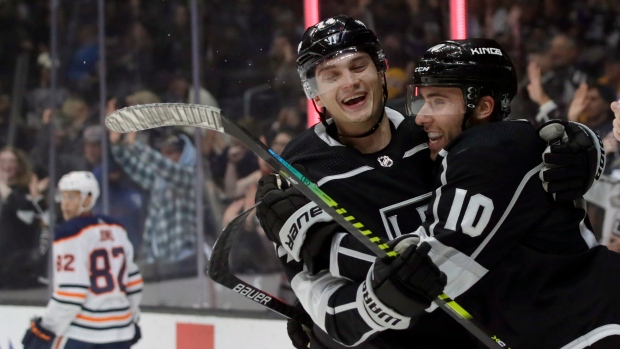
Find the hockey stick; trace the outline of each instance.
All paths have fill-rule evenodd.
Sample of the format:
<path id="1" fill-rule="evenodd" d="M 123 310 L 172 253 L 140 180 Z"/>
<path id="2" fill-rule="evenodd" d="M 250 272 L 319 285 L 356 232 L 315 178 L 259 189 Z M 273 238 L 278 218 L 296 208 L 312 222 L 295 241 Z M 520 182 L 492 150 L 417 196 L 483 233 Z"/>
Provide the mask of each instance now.
<path id="1" fill-rule="evenodd" d="M 258 204 L 242 213 L 231 221 L 223 231 L 216 241 L 209 263 L 208 270 L 208 275 L 215 281 L 255 302 L 272 310 L 288 318 L 294 319 L 306 325 L 311 325 L 312 321 L 308 314 L 268 293 L 257 288 L 236 277 L 230 270 L 229 265 L 229 255 L 237 235 L 241 230 L 241 226 L 247 217 Z"/>
<path id="2" fill-rule="evenodd" d="M 164 126 L 192 126 L 204 128 L 227 134 L 236 138 L 274 169 L 284 176 L 299 190 L 333 218 L 337 222 L 374 253 L 379 257 L 394 257 L 398 256 L 387 244 L 383 242 L 360 222 L 326 194 L 314 183 L 304 176 L 291 165 L 246 130 L 223 116 L 218 108 L 203 105 L 172 103 L 158 103 L 133 106 L 118 110 L 106 117 L 106 125 L 110 130 L 118 132 L 131 132 Z M 473 335 L 490 348 L 505 348 L 507 345 L 495 336 L 487 333 L 477 321 L 464 309 L 446 295 L 442 294 L 433 301 L 449 315 L 463 326 Z"/>

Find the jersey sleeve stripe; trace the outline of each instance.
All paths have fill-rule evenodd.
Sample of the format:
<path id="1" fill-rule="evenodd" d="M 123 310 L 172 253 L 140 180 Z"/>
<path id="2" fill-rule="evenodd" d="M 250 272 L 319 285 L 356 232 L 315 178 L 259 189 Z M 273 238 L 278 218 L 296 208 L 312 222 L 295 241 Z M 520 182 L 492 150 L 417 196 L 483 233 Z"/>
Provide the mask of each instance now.
<path id="1" fill-rule="evenodd" d="M 137 285 L 144 283 L 143 282 L 142 278 L 141 277 L 140 279 L 127 283 L 126 287 L 131 287 Z"/>
<path id="2" fill-rule="evenodd" d="M 76 293 L 60 291 L 56 291 L 55 294 L 59 296 L 77 298 L 84 299 L 86 298 L 86 294 Z"/>
<path id="3" fill-rule="evenodd" d="M 132 291 L 125 293 L 129 296 L 130 296 L 134 294 L 142 292 L 142 291 L 141 287 L 140 289 L 133 291 Z"/>
<path id="4" fill-rule="evenodd" d="M 103 330 L 118 329 L 127 327 L 131 325 L 133 325 L 133 320 L 124 324 L 113 326 L 101 327 L 97 327 L 89 326 L 81 324 L 74 322 L 71 323 L 71 326 L 74 326 L 86 329 L 95 330 Z"/>
<path id="5" fill-rule="evenodd" d="M 140 274 L 139 270 L 136 270 L 136 271 L 129 273 L 128 276 L 130 278 L 136 275 Z"/>
<path id="6" fill-rule="evenodd" d="M 69 284 L 61 284 L 57 286 L 59 287 L 57 288 L 76 288 L 89 289 L 90 286 L 89 285 L 85 285 Z"/>
<path id="7" fill-rule="evenodd" d="M 90 313 L 104 313 L 121 312 L 125 312 L 130 310 L 130 308 L 129 306 L 120 308 L 114 308 L 97 310 L 88 308 L 83 306 L 82 309 L 84 311 Z"/>
<path id="8" fill-rule="evenodd" d="M 119 316 L 99 317 L 93 317 L 80 314 L 77 315 L 77 318 L 81 320 L 92 322 L 105 322 L 116 321 L 125 320 L 131 317 L 132 317 L 132 313 L 128 311 L 128 313 Z"/>
<path id="9" fill-rule="evenodd" d="M 72 305 L 80 307 L 82 306 L 82 303 L 79 303 L 62 300 L 57 298 L 53 296 L 52 295 L 51 299 L 56 302 L 63 304 Z"/>

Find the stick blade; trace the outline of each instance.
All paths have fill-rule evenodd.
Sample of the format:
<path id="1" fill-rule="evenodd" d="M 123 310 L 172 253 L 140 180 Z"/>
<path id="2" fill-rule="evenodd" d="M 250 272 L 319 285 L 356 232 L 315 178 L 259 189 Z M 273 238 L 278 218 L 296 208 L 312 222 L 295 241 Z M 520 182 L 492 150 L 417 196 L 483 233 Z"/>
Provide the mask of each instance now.
<path id="1" fill-rule="evenodd" d="M 169 126 L 192 126 L 210 129 L 220 132 L 224 132 L 220 110 L 219 108 L 204 105 L 175 103 L 157 103 L 153 104 L 144 104 L 127 107 L 116 111 L 107 116 L 105 122 L 107 128 L 116 132 L 122 133 L 139 131 L 158 127 Z"/>

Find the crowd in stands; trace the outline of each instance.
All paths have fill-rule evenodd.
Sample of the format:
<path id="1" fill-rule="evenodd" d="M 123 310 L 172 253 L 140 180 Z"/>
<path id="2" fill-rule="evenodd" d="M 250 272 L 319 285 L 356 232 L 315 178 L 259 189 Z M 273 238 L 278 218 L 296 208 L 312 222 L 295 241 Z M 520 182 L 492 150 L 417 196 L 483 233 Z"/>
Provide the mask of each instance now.
<path id="1" fill-rule="evenodd" d="M 257 180 L 271 169 L 235 139 L 213 131 L 203 131 L 197 139 L 193 129 L 166 128 L 122 136 L 108 132 L 99 122 L 101 110 L 100 92 L 101 72 L 105 70 L 106 113 L 131 105 L 162 102 L 197 103 L 221 107 L 226 116 L 235 120 L 279 153 L 291 138 L 307 127 L 306 102 L 295 65 L 297 44 L 303 32 L 303 2 L 279 0 L 218 0 L 199 2 L 198 21 L 200 68 L 198 90 L 194 89 L 192 57 L 192 16 L 188 1 L 105 0 L 105 69 L 101 70 L 100 29 L 97 25 L 97 0 L 59 0 L 57 18 L 57 60 L 52 59 L 50 0 L 0 1 L 0 288 L 35 287 L 46 271 L 44 264 L 49 243 L 47 194 L 61 175 L 74 170 L 91 170 L 99 180 L 108 179 L 109 213 L 124 224 L 135 247 L 137 259 L 146 281 L 195 276 L 198 233 L 210 247 L 223 227 L 237 215 L 253 206 Z M 467 36 L 494 38 L 503 44 L 516 64 L 520 83 L 511 118 L 526 118 L 536 125 L 555 118 L 581 122 L 596 130 L 604 140 L 609 161 L 603 182 L 610 187 L 591 197 L 591 219 L 601 243 L 620 245 L 620 160 L 617 141 L 610 134 L 613 116 L 608 105 L 620 97 L 620 2 L 609 0 L 468 0 Z M 321 18 L 343 13 L 361 19 L 378 34 L 388 60 L 387 82 L 390 99 L 403 97 L 421 53 L 449 35 L 449 0 L 341 0 L 320 2 Z M 231 267 L 239 273 L 277 273 L 278 264 L 254 216 L 249 216 Z M 194 183 L 198 170 L 204 174 L 201 194 Z M 196 195 L 202 195 L 204 212 L 197 212 Z M 102 166 L 104 153 L 108 154 L 106 177 Z M 196 231 L 198 219 L 202 220 L 205 231 Z M 98 201 L 95 212 L 102 213 L 105 205 Z M 196 157 L 202 157 L 202 168 L 197 167 Z M 48 178 L 53 166 L 55 179 Z"/>

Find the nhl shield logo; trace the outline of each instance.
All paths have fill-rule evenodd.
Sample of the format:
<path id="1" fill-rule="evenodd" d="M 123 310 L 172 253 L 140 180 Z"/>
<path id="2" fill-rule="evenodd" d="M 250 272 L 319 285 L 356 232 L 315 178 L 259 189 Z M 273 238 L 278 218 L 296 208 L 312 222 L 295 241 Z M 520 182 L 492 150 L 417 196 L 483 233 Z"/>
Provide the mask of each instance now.
<path id="1" fill-rule="evenodd" d="M 384 167 L 391 167 L 393 164 L 393 160 L 386 155 L 385 155 L 383 156 L 382 156 L 377 159 L 381 166 Z"/>

